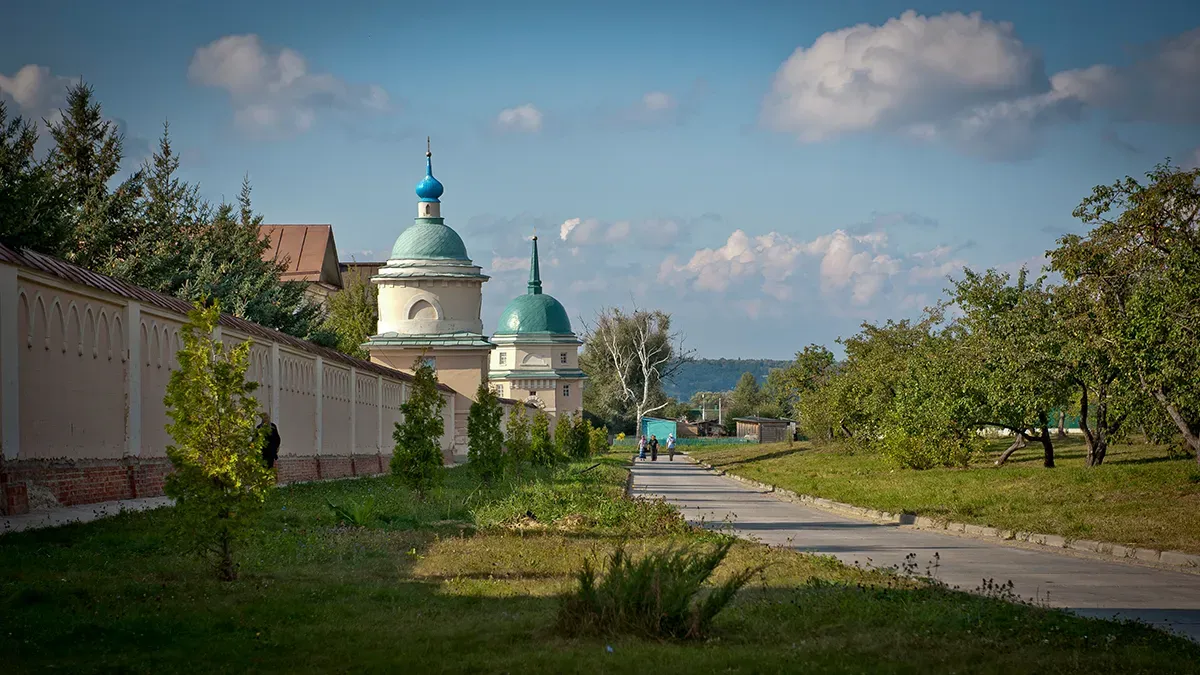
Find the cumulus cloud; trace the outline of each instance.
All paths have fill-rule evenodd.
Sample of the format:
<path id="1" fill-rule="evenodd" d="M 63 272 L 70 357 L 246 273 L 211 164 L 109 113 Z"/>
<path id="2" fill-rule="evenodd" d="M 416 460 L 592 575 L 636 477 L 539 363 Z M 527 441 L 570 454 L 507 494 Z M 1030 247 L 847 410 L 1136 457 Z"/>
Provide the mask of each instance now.
<path id="1" fill-rule="evenodd" d="M 635 239 L 640 247 L 648 249 L 662 249 L 689 239 L 691 231 L 703 223 L 716 221 L 720 219 L 711 213 L 695 218 L 682 219 L 668 218 L 652 218 L 634 221 L 628 220 L 610 222 L 592 218 L 570 218 L 559 225 L 559 239 L 575 248 L 600 245 L 618 245 Z"/>
<path id="2" fill-rule="evenodd" d="M 1128 67 L 1098 65 L 1047 76 L 1040 53 L 1020 41 L 1011 23 L 985 20 L 980 13 L 964 14 L 956 12 L 927 17 L 910 10 L 880 26 L 862 24 L 823 34 L 809 46 L 798 48 L 781 66 L 763 103 L 762 120 L 768 128 L 793 134 L 803 142 L 817 142 L 845 134 L 868 131 L 891 133 L 922 141 L 945 143 L 967 153 L 998 159 L 1018 159 L 1034 153 L 1042 128 L 1077 119 L 1089 108 L 1109 110 L 1123 120 L 1200 123 L 1200 53 L 1200 28 L 1151 46 Z"/>
<path id="3" fill-rule="evenodd" d="M 248 132 L 289 133 L 303 132 L 313 127 L 320 113 L 334 110 L 348 113 L 385 112 L 392 107 L 389 94 L 379 85 L 350 83 L 330 74 L 311 72 L 304 57 L 293 49 L 267 47 L 256 34 L 225 36 L 197 49 L 189 65 L 188 76 L 193 83 L 225 90 L 233 103 L 235 124 Z"/>
<path id="4" fill-rule="evenodd" d="M 528 258 L 494 256 L 491 262 L 489 269 L 491 272 L 498 273 L 517 271 L 527 271 L 530 263 Z"/>
<path id="5" fill-rule="evenodd" d="M 961 265 L 962 261 L 950 258 L 951 250 L 948 246 L 903 257 L 891 249 L 885 232 L 854 234 L 840 229 L 807 242 L 776 232 L 751 237 L 741 229 L 734 231 L 722 247 L 697 250 L 685 263 L 675 256 L 669 256 L 659 265 L 659 282 L 706 292 L 725 292 L 737 285 L 750 281 L 758 283 L 760 292 L 781 301 L 794 297 L 800 280 L 815 274 L 820 292 L 831 297 L 846 294 L 855 305 L 868 305 L 907 271 L 909 281 L 917 282 L 943 276 L 945 272 Z"/>
<path id="6" fill-rule="evenodd" d="M 515 107 L 502 110 L 497 117 L 496 124 L 500 130 L 514 132 L 535 133 L 542 129 L 544 116 L 542 112 L 531 103 L 526 103 Z"/>
<path id="7" fill-rule="evenodd" d="M 10 76 L 0 73 L 0 95 L 14 102 L 22 115 L 37 119 L 50 114 L 65 105 L 67 88 L 75 82 L 70 78 L 52 74 L 48 67 L 34 64 L 27 64 Z"/>

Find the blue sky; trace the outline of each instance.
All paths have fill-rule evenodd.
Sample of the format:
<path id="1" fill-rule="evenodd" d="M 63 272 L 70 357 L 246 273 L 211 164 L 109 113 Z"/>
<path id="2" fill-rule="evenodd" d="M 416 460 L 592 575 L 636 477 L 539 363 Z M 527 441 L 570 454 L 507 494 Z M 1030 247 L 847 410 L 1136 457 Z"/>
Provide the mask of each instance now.
<path id="1" fill-rule="evenodd" d="M 270 223 L 333 223 L 342 259 L 381 258 L 415 213 L 413 186 L 422 177 L 425 135 L 433 136 L 435 173 L 446 186 L 442 212 L 492 279 L 485 287 L 484 327 L 491 330 L 506 300 L 523 290 L 529 234 L 539 232 L 547 291 L 562 299 L 577 324 L 606 304 L 667 309 L 700 356 L 787 358 L 806 344 L 853 333 L 861 321 L 916 315 L 961 267 L 1035 267 L 1060 233 L 1081 230 L 1069 213 L 1094 185 L 1143 173 L 1167 156 L 1184 165 L 1200 162 L 1200 3 L 1057 2 L 920 3 L 677 3 L 293 2 L 119 3 L 42 2 L 8 6 L 0 33 L 0 95 L 26 116 L 53 117 L 67 82 L 81 76 L 94 86 L 107 115 L 124 125 L 132 170 L 169 121 L 184 173 L 212 200 L 236 196 L 243 173 L 254 183 L 256 206 Z"/>

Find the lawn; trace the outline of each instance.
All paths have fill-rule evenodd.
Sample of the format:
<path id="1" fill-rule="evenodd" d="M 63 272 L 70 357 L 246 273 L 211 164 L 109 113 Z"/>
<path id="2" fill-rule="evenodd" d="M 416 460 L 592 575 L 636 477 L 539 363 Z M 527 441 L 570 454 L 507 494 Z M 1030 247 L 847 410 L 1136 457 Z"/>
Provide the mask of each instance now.
<path id="1" fill-rule="evenodd" d="M 199 562 L 181 553 L 171 537 L 173 510 L 121 515 L 92 523 L 0 536 L 0 651 L 4 673 L 89 672 L 757 672 L 785 670 L 840 673 L 1013 672 L 1163 673 L 1200 672 L 1200 646 L 1141 626 L 1088 620 L 1055 611 L 954 592 L 908 577 L 843 567 L 834 560 L 740 542 L 717 574 L 766 563 L 766 569 L 717 620 L 705 642 L 673 642 L 623 636 L 566 638 L 555 625 L 560 599 L 584 559 L 623 543 L 635 551 L 677 543 L 704 545 L 724 535 L 690 529 L 667 505 L 624 500 L 625 467 L 613 456 L 524 475 L 493 489 L 482 489 L 465 468 L 447 470 L 445 489 L 421 505 L 388 478 L 315 483 L 279 489 L 269 500 L 252 539 L 240 553 L 240 580 L 218 583 Z M 363 502 L 373 499 L 377 513 L 363 528 L 336 523 L 327 501 L 343 505 Z"/>
<path id="2" fill-rule="evenodd" d="M 1007 443 L 991 442 L 986 452 L 975 457 L 969 469 L 936 469 L 920 471 L 901 469 L 878 454 L 835 447 L 813 448 L 810 443 L 719 446 L 689 449 L 691 455 L 730 472 L 801 493 L 891 512 L 901 512 L 1016 530 L 1103 541 L 1156 549 L 1200 553 L 1200 472 L 1193 458 L 1172 458 L 1165 447 L 1142 444 L 1113 445 L 1102 467 L 1085 468 L 1083 441 L 1073 438 L 1056 443 L 1056 469 L 1043 469 L 1040 443 L 1020 451 L 1002 468 L 992 464 Z"/>

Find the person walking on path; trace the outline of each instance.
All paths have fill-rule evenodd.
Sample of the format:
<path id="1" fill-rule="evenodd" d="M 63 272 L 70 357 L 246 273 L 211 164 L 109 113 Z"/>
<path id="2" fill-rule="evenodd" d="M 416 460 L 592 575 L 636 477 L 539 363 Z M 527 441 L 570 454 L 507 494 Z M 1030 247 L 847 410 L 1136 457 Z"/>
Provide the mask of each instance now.
<path id="1" fill-rule="evenodd" d="M 655 435 L 651 435 L 650 439 L 648 443 L 651 455 L 651 461 L 657 461 L 657 456 L 659 444 L 657 439 Z"/>
<path id="2" fill-rule="evenodd" d="M 639 439 L 639 455 L 638 453 L 639 459 L 644 460 L 646 459 L 646 455 L 647 439 L 643 434 Z"/>
<path id="3" fill-rule="evenodd" d="M 673 433 L 667 437 L 666 443 L 669 455 L 669 460 L 673 462 L 673 457 L 675 453 L 676 440 Z"/>
<path id="4" fill-rule="evenodd" d="M 273 469 L 278 456 L 278 452 L 281 444 L 281 437 L 277 427 L 274 423 L 270 421 L 270 415 L 266 412 L 261 413 L 261 424 L 256 428 L 260 429 L 264 426 L 269 424 L 269 429 L 266 434 L 262 449 L 262 457 L 268 469 Z"/>

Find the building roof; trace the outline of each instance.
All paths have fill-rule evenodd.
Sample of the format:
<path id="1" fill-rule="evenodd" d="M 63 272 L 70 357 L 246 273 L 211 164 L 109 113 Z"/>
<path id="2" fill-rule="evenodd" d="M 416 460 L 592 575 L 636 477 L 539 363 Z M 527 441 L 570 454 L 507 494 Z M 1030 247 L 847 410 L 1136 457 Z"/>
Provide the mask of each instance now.
<path id="1" fill-rule="evenodd" d="M 469 261 L 466 248 L 460 236 L 452 229 L 445 225 L 443 218 L 417 218 L 413 225 L 404 230 L 396 240 L 390 258 L 396 260 L 414 259 L 425 260 L 450 260 Z"/>
<path id="2" fill-rule="evenodd" d="M 531 334 L 568 336 L 574 338 L 569 317 L 563 305 L 556 299 L 542 292 L 537 244 L 537 236 L 532 239 L 530 275 L 526 294 L 516 297 L 506 306 L 499 320 L 496 335 L 523 335 Z"/>
<path id="3" fill-rule="evenodd" d="M 115 279 L 53 257 L 26 249 L 17 251 L 0 244 L 0 262 L 25 267 L 62 280 L 113 294 L 179 314 L 185 315 L 194 307 L 190 302 Z M 299 351 L 360 370 L 404 381 L 413 381 L 413 375 L 338 352 L 223 312 L 219 320 L 219 325 L 265 341 L 272 341 Z M 455 391 L 447 385 L 439 383 L 439 390 L 450 392 Z"/>
<path id="4" fill-rule="evenodd" d="M 259 231 L 271 246 L 262 254 L 265 260 L 284 263 L 287 270 L 280 276 L 285 280 L 291 280 L 321 283 L 338 288 L 343 286 L 332 228 L 330 224 L 262 224 Z"/>
<path id="5" fill-rule="evenodd" d="M 769 418 L 754 416 L 742 417 L 735 418 L 735 421 L 758 423 L 772 423 L 789 424 L 794 422 L 793 420 L 778 418 Z"/>

